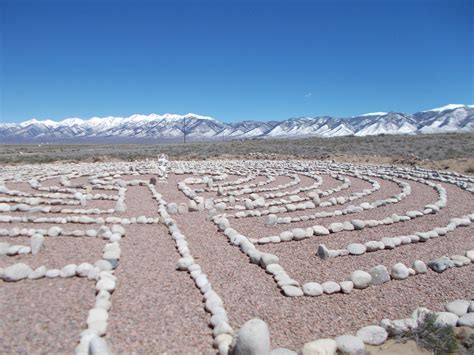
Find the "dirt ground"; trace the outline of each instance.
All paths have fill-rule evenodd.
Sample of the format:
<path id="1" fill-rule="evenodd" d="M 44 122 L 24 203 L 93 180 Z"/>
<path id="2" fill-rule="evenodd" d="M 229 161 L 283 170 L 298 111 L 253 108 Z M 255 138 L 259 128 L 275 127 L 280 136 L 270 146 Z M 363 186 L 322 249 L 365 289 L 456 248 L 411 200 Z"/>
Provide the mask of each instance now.
<path id="1" fill-rule="evenodd" d="M 370 164 L 393 164 L 455 171 L 467 174 L 474 174 L 474 133 L 452 133 L 448 134 L 416 135 L 387 135 L 360 137 L 308 138 L 300 139 L 263 139 L 227 141 L 195 142 L 184 144 L 106 144 L 34 145 L 0 145 L 0 164 L 43 163 L 61 161 L 72 162 L 129 161 L 149 159 L 155 160 L 159 154 L 164 153 L 169 155 L 171 159 L 188 160 L 231 159 L 269 159 L 273 160 L 290 159 L 311 159 Z"/>

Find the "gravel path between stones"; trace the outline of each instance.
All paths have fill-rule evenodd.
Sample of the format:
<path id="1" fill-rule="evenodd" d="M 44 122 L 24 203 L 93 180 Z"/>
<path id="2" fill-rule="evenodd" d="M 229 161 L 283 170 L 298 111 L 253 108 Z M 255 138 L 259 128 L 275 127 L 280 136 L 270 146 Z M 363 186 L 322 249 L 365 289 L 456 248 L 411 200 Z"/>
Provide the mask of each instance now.
<path id="1" fill-rule="evenodd" d="M 0 280 L 0 353 L 44 354 L 49 353 L 71 353 L 78 341 L 80 333 L 85 327 L 88 311 L 94 303 L 95 295 L 94 282 L 83 279 L 48 279 L 29 280 L 8 284 Z"/>
<path id="2" fill-rule="evenodd" d="M 211 330 L 208 326 L 209 318 L 204 310 L 199 290 L 195 287 L 194 282 L 186 272 L 179 272 L 174 269 L 179 256 L 172 241 L 164 225 L 135 225 L 127 227 L 127 235 L 121 242 L 122 255 L 120 265 L 115 274 L 118 280 L 117 289 L 113 295 L 107 337 L 114 352 L 122 353 L 193 352 L 199 351 L 206 352 L 212 350 L 212 337 Z M 129 209 L 125 214 L 131 216 L 146 212 L 151 216 L 157 213 L 157 207 L 146 187 L 131 187 L 126 202 Z"/>
<path id="3" fill-rule="evenodd" d="M 363 211 L 363 212 L 345 216 L 341 216 L 321 218 L 304 222 L 294 222 L 290 224 L 280 224 L 269 227 L 265 226 L 265 217 L 251 217 L 231 220 L 231 225 L 245 235 L 252 238 L 259 238 L 272 235 L 278 235 L 283 231 L 294 228 L 303 228 L 319 224 L 326 226 L 333 222 L 344 220 L 372 218 L 370 217 L 365 217 L 369 211 Z M 395 183 L 384 181 L 383 188 L 364 198 L 354 201 L 354 204 L 359 204 L 363 202 L 373 202 L 379 199 L 387 198 L 401 191 Z M 346 208 L 350 203 L 343 205 L 339 205 L 327 207 L 318 207 L 314 209 L 291 212 L 278 215 L 281 216 L 294 216 L 309 215 L 324 211 L 330 211 Z M 350 188 L 339 193 L 340 196 L 347 196 L 353 192 L 362 190 L 371 186 L 368 183 L 359 179 L 355 179 L 351 177 L 353 184 Z M 376 210 L 386 209 L 390 206 L 383 206 L 374 210 L 370 210 L 371 213 L 379 213 L 385 217 L 394 212 L 380 212 Z M 333 187 L 328 187 L 325 182 L 328 177 L 325 176 L 320 190 L 326 190 Z M 426 200 L 430 202 L 436 200 L 436 192 L 428 187 L 433 193 L 430 199 Z M 402 200 L 394 208 L 395 212 L 400 212 Z M 323 197 L 320 201 L 325 201 L 331 197 L 335 197 L 338 195 L 334 194 L 327 197 Z M 380 182 L 381 184 L 381 180 L 373 179 Z"/>
<path id="4" fill-rule="evenodd" d="M 425 243 L 419 243 L 400 246 L 392 250 L 384 250 L 364 254 L 360 256 L 350 256 L 331 258 L 324 260 L 315 255 L 319 243 L 315 241 L 311 242 L 306 239 L 300 242 L 291 242 L 286 245 L 282 244 L 259 248 L 263 251 L 276 254 L 280 259 L 280 263 L 290 276 L 302 284 L 311 281 L 321 282 L 334 281 L 338 282 L 350 279 L 350 273 L 355 270 L 362 270 L 367 271 L 371 268 L 378 265 L 385 265 L 389 271 L 393 265 L 400 262 L 410 267 L 415 260 L 423 260 L 426 264 L 431 260 L 442 256 L 463 255 L 466 250 L 474 249 L 474 227 L 468 227 L 459 229 L 443 237 L 432 239 Z"/>
<path id="5" fill-rule="evenodd" d="M 179 228 L 186 237 L 191 254 L 207 276 L 213 289 L 222 299 L 231 325 L 235 332 L 247 321 L 256 317 L 266 321 L 270 329 L 272 348 L 283 347 L 297 351 L 307 342 L 357 331 L 360 327 L 379 323 L 382 318 L 398 319 L 410 316 L 415 308 L 423 306 L 439 312 L 449 300 L 474 298 L 474 265 L 450 269 L 441 274 L 433 272 L 361 290 L 353 290 L 350 295 L 336 294 L 329 296 L 292 298 L 283 296 L 272 277 L 260 267 L 254 264 L 207 219 L 207 211 L 172 215 Z M 189 274 L 175 269 L 179 255 L 166 227 L 160 223 L 125 225 L 126 235 L 120 242 L 121 253 L 118 267 L 115 271 L 117 286 L 111 297 L 112 304 L 105 339 L 114 353 L 215 353 L 209 313 L 205 312 L 202 296 Z M 444 255 L 463 254 L 468 249 L 474 249 L 474 225 L 457 229 L 446 236 L 432 239 L 425 243 L 411 244 L 377 252 L 322 260 L 315 255 L 318 244 L 323 242 L 330 248 L 345 248 L 347 244 L 424 231 L 447 223 L 451 218 L 472 212 L 471 194 L 449 184 L 443 184 L 448 194 L 448 206 L 435 214 L 396 224 L 277 244 L 256 245 L 259 250 L 276 254 L 282 267 L 301 284 L 310 281 L 344 281 L 356 269 L 366 270 L 379 264 L 389 267 L 400 261 L 410 266 L 415 259 L 427 261 Z M 0 280 L 0 352 L 44 353 L 48 352 L 71 353 L 86 325 L 87 314 L 94 304 L 94 281 L 78 278 L 65 279 L 57 278 L 7 283 Z M 437 192 L 426 185 L 406 180 L 412 186 L 412 194 L 400 202 L 355 214 L 268 227 L 264 217 L 229 219 L 233 228 L 245 235 L 258 238 L 278 234 L 284 230 L 355 219 L 377 219 L 415 209 L 437 200 Z M 0 268 L 22 261 L 34 268 L 41 265 L 58 268 L 71 263 L 94 262 L 101 258 L 104 240 L 92 238 L 46 237 L 39 255 L 0 256 Z M 112 214 L 117 217 L 159 216 L 158 207 L 146 186 L 128 186 L 126 197 L 127 212 Z M 349 205 L 386 198 L 400 192 L 398 184 L 373 177 L 382 185 L 379 191 L 348 204 L 287 213 L 279 216 L 294 216 L 345 208 Z M 188 199 L 177 187 L 177 183 L 190 176 L 170 174 L 167 182 L 157 182 L 156 189 L 168 202 L 187 203 Z M 350 188 L 323 198 L 343 196 L 372 187 L 368 182 L 349 176 L 352 183 Z M 0 228 L 49 228 L 51 224 L 38 223 L 18 224 L 0 223 Z M 327 175 L 321 175 L 324 183 L 318 188 L 324 190 L 338 186 L 343 183 Z M 99 229 L 99 224 L 70 224 L 60 225 L 67 230 Z M 0 241 L 30 246 L 30 239 L 25 237 L 1 237 Z M 301 183 L 281 190 L 289 191 L 315 183 L 313 179 L 300 175 Z M 8 183 L 9 188 L 36 193 L 27 183 Z M 87 208 L 115 205 L 115 201 L 89 201 Z M 123 175 L 124 180 L 148 180 L 155 175 Z M 288 177 L 280 177 L 262 188 L 274 187 L 292 180 Z M 54 178 L 44 182 L 44 186 L 55 186 L 61 180 Z M 86 177 L 70 179 L 73 184 L 88 182 Z M 263 175 L 241 185 L 267 180 Z M 214 191 L 197 195 L 219 198 Z M 107 193 L 116 195 L 118 191 L 104 191 L 97 189 L 93 193 Z M 29 213 L 11 212 L 15 217 Z M 231 175 L 227 181 L 242 178 Z M 189 185 L 196 189 L 206 185 Z"/>
<path id="6" fill-rule="evenodd" d="M 39 253 L 34 256 L 30 254 L 11 256 L 5 256 L 0 258 L 0 267 L 4 267 L 19 262 L 27 263 L 33 269 L 43 265 L 49 269 L 54 268 L 61 268 L 69 264 L 79 264 L 85 262 L 93 264 L 98 260 L 102 258 L 102 250 L 106 241 L 96 238 L 88 238 L 62 237 L 45 237 L 43 245 Z M 7 242 L 13 245 L 19 245 L 30 246 L 30 238 L 26 237 L 1 237 L 0 242 Z"/>
<path id="7" fill-rule="evenodd" d="M 377 287 L 371 287 L 362 291 L 355 290 L 351 295 L 336 294 L 331 296 L 290 298 L 282 296 L 272 277 L 257 265 L 249 263 L 248 258 L 236 247 L 229 244 L 225 236 L 217 232 L 216 227 L 210 222 L 203 222 L 206 213 L 194 213 L 183 216 L 176 216 L 177 223 L 187 238 L 194 255 L 207 275 L 215 290 L 223 299 L 232 327 L 237 329 L 250 318 L 258 317 L 266 321 L 270 329 L 273 347 L 286 347 L 292 349 L 300 349 L 304 343 L 318 338 L 335 336 L 348 332 L 355 332 L 358 328 L 373 323 L 377 323 L 384 318 L 397 319 L 409 316 L 417 306 L 425 306 L 434 310 L 440 310 L 447 301 L 459 298 L 470 298 L 474 290 L 466 286 L 472 284 L 474 266 L 448 270 L 442 274 L 431 273 L 409 278 L 401 282 L 393 281 Z M 343 267 L 344 275 L 350 268 Z"/>

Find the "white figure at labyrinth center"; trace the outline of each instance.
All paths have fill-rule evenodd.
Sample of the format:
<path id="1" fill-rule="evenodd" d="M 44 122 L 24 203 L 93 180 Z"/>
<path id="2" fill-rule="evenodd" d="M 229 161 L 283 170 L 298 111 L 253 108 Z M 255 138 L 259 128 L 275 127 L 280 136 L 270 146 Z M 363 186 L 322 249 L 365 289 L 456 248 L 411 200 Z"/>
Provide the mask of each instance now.
<path id="1" fill-rule="evenodd" d="M 158 159 L 157 166 L 158 164 L 158 176 L 161 178 L 165 179 L 167 178 L 168 166 L 169 159 L 168 155 L 164 154 L 161 154 Z"/>

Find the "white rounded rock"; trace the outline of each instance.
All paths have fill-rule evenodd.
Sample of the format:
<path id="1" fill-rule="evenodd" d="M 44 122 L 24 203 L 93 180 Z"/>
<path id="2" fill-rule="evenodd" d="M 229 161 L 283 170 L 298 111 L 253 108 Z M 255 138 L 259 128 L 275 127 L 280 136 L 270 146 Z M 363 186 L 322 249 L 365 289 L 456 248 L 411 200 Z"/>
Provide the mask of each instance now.
<path id="1" fill-rule="evenodd" d="M 461 316 L 458 320 L 457 325 L 460 326 L 464 326 L 472 328 L 474 328 L 474 312 L 470 312 Z"/>
<path id="2" fill-rule="evenodd" d="M 44 239 L 43 235 L 39 234 L 34 234 L 31 238 L 31 251 L 32 255 L 37 255 L 42 245 L 43 245 Z"/>
<path id="3" fill-rule="evenodd" d="M 365 245 L 364 244 L 356 243 L 352 243 L 347 246 L 347 249 L 351 255 L 361 255 L 365 253 L 367 249 Z"/>
<path id="4" fill-rule="evenodd" d="M 449 312 L 436 312 L 436 317 L 435 324 L 437 325 L 444 326 L 448 326 L 455 327 L 460 317 L 453 313 Z"/>
<path id="5" fill-rule="evenodd" d="M 329 225 L 328 230 L 332 233 L 336 233 L 344 230 L 344 224 L 339 222 L 334 222 Z"/>
<path id="6" fill-rule="evenodd" d="M 329 281 L 325 282 L 321 285 L 325 294 L 331 294 L 335 293 L 340 292 L 341 288 L 339 284 L 333 281 Z"/>
<path id="7" fill-rule="evenodd" d="M 355 288 L 358 289 L 363 289 L 367 288 L 372 280 L 372 276 L 368 273 L 364 271 L 360 270 L 357 270 L 351 273 L 351 280 L 353 283 Z"/>
<path id="8" fill-rule="evenodd" d="M 315 237 L 316 236 L 320 236 L 329 235 L 330 233 L 328 229 L 324 227 L 319 225 L 316 225 L 312 227 L 314 232 Z"/>
<path id="9" fill-rule="evenodd" d="M 262 253 L 260 259 L 260 263 L 262 267 L 266 268 L 268 265 L 273 264 L 278 264 L 279 260 L 278 256 L 268 253 Z"/>
<path id="10" fill-rule="evenodd" d="M 70 264 L 63 267 L 60 272 L 60 277 L 67 278 L 74 276 L 75 276 L 76 272 L 77 266 L 76 264 Z"/>
<path id="11" fill-rule="evenodd" d="M 27 278 L 33 271 L 29 266 L 23 263 L 17 263 L 3 269 L 3 273 L 2 277 L 4 281 L 10 282 L 14 282 Z"/>
<path id="12" fill-rule="evenodd" d="M 374 326 L 367 326 L 362 328 L 357 332 L 357 336 L 366 344 L 371 345 L 380 345 L 384 343 L 388 336 L 387 332 L 383 327 L 372 325 Z"/>
<path id="13" fill-rule="evenodd" d="M 45 277 L 46 271 L 47 273 L 47 269 L 45 266 L 41 266 L 36 269 L 30 274 L 29 274 L 28 278 L 33 280 L 38 279 Z"/>
<path id="14" fill-rule="evenodd" d="M 59 236 L 61 234 L 62 230 L 61 228 L 57 226 L 54 226 L 48 229 L 48 236 L 55 237 Z"/>
<path id="15" fill-rule="evenodd" d="M 409 271 L 407 267 L 402 263 L 398 263 L 394 265 L 391 270 L 391 277 L 396 280 L 403 280 L 409 277 Z"/>
<path id="16" fill-rule="evenodd" d="M 354 287 L 354 283 L 351 281 L 343 281 L 339 283 L 341 288 L 342 293 L 347 294 L 351 293 L 351 292 Z"/>
<path id="17" fill-rule="evenodd" d="M 285 296 L 290 297 L 298 297 L 303 296 L 304 293 L 303 292 L 301 289 L 301 288 L 291 285 L 284 285 L 286 286 L 282 286 L 282 290 Z"/>
<path id="18" fill-rule="evenodd" d="M 309 342 L 304 344 L 302 351 L 302 355 L 335 355 L 337 351 L 337 344 L 335 340 L 329 338 L 320 339 L 315 341 Z"/>
<path id="19" fill-rule="evenodd" d="M 110 351 L 106 342 L 104 338 L 96 335 L 92 335 L 94 336 L 90 339 L 88 354 L 91 355 L 106 355 L 110 354 Z"/>
<path id="20" fill-rule="evenodd" d="M 363 230 L 361 229 L 365 228 L 365 222 L 362 220 L 355 219 L 357 220 L 352 220 L 351 222 L 354 227 L 355 230 Z"/>
<path id="21" fill-rule="evenodd" d="M 248 321 L 241 327 L 237 334 L 234 348 L 232 350 L 232 355 L 268 355 L 270 352 L 270 335 L 268 327 L 264 321 L 255 318 Z"/>
<path id="22" fill-rule="evenodd" d="M 194 262 L 194 260 L 190 257 L 183 257 L 185 258 L 180 258 L 176 264 L 176 269 L 183 271 L 188 270 L 188 269 Z"/>
<path id="23" fill-rule="evenodd" d="M 76 269 L 76 274 L 81 277 L 87 277 L 87 276 L 89 272 L 93 267 L 91 264 L 87 263 L 82 263 L 78 265 Z"/>
<path id="24" fill-rule="evenodd" d="M 390 281 L 390 275 L 387 269 L 384 265 L 378 265 L 369 270 L 369 274 L 372 276 L 371 285 L 380 285 L 389 281 Z"/>
<path id="25" fill-rule="evenodd" d="M 95 288 L 96 288 L 97 291 L 106 291 L 111 292 L 115 290 L 116 284 L 115 280 L 111 278 L 101 278 L 97 283 Z"/>
<path id="26" fill-rule="evenodd" d="M 277 224 L 278 217 L 274 214 L 269 214 L 266 219 L 265 224 L 268 225 L 272 226 L 273 225 Z"/>
<path id="27" fill-rule="evenodd" d="M 364 343 L 359 337 L 351 335 L 342 335 L 335 338 L 337 345 L 338 350 L 342 352 L 343 353 L 347 353 L 351 354 L 362 353 L 365 351 L 365 347 Z"/>
<path id="28" fill-rule="evenodd" d="M 290 231 L 282 231 L 279 236 L 282 242 L 283 241 L 291 241 L 293 238 L 293 233 Z"/>
<path id="29" fill-rule="evenodd" d="M 306 238 L 306 233 L 304 229 L 300 228 L 296 228 L 292 230 L 293 235 L 293 239 L 298 241 Z"/>
<path id="30" fill-rule="evenodd" d="M 468 313 L 468 311 L 470 306 L 470 302 L 466 300 L 456 300 L 451 302 L 450 302 L 445 306 L 446 310 L 447 311 L 455 314 L 460 317 L 467 313 Z"/>
<path id="31" fill-rule="evenodd" d="M 60 273 L 60 270 L 58 269 L 52 269 L 48 270 L 45 274 L 45 277 L 50 278 L 54 278 L 59 277 Z"/>
<path id="32" fill-rule="evenodd" d="M 324 291 L 323 290 L 322 286 L 319 283 L 315 282 L 310 282 L 303 284 L 302 288 L 304 295 L 309 296 L 318 296 L 322 295 Z"/>
<path id="33" fill-rule="evenodd" d="M 425 263 L 421 260 L 415 260 L 413 263 L 412 268 L 415 270 L 416 274 L 423 274 L 427 272 L 427 267 Z"/>

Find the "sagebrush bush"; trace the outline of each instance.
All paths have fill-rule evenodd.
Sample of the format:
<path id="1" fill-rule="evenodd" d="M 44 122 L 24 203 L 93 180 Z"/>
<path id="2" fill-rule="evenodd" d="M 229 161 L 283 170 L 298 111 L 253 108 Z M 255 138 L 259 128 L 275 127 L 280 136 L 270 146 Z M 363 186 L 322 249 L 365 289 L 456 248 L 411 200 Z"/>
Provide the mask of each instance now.
<path id="1" fill-rule="evenodd" d="M 417 328 L 408 333 L 404 334 L 405 338 L 413 339 L 417 344 L 419 346 L 428 350 L 433 351 L 434 354 L 441 355 L 455 354 L 459 348 L 459 343 L 451 326 L 443 326 L 435 323 L 437 316 L 433 313 L 429 313 L 424 318 Z"/>

